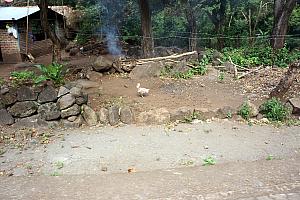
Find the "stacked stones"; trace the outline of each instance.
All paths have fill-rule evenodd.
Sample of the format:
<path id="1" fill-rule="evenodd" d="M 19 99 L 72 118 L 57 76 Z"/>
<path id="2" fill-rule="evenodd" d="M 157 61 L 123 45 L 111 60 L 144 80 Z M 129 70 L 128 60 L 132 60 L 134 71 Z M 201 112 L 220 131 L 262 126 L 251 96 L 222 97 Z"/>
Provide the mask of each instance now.
<path id="1" fill-rule="evenodd" d="M 41 126 L 59 126 L 59 120 L 61 120 L 63 126 L 72 127 L 79 127 L 84 121 L 81 115 L 81 109 L 86 110 L 90 108 L 86 105 L 88 101 L 88 96 L 82 93 L 81 87 L 73 87 L 69 88 L 61 86 L 58 92 L 53 86 L 49 85 L 48 86 L 31 88 L 27 86 L 22 86 L 18 88 L 10 88 L 6 86 L 1 86 L 0 101 L 0 125 L 17 125 L 30 127 Z M 84 115 L 87 123 L 91 123 L 87 115 Z"/>

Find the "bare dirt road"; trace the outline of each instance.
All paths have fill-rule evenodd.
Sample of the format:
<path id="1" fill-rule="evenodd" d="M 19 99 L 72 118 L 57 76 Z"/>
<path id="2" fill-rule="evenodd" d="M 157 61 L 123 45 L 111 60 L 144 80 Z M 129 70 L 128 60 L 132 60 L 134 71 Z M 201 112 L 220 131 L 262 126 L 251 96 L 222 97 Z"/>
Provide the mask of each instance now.
<path id="1" fill-rule="evenodd" d="M 42 145 L 33 138 L 24 149 L 7 147 L 6 151 L 0 158 L 0 170 L 4 176 L 0 177 L 0 199 L 163 199 L 244 199 L 271 200 L 275 199 L 300 200 L 300 134 L 299 127 L 285 127 L 277 128 L 270 126 L 252 126 L 230 122 L 211 122 L 213 123 L 183 124 L 174 127 L 166 126 L 127 126 L 116 128 L 111 127 L 82 129 L 59 132 L 49 139 L 50 143 L 46 145 Z M 212 157 L 216 162 L 216 166 L 202 166 L 204 158 Z"/>

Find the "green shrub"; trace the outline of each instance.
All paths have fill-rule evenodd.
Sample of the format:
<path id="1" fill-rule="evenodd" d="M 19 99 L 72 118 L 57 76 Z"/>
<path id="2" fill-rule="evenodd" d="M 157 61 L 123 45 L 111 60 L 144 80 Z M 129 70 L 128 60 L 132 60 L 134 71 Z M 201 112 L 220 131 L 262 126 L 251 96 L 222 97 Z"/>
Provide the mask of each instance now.
<path id="1" fill-rule="evenodd" d="M 248 120 L 250 119 L 251 109 L 248 103 L 246 101 L 242 106 L 238 112 L 238 113 L 243 119 Z"/>
<path id="2" fill-rule="evenodd" d="M 10 73 L 10 74 L 12 78 L 12 83 L 15 85 L 30 84 L 34 83 L 36 78 L 36 74 L 32 71 L 24 70 L 26 71 L 14 71 Z"/>
<path id="3" fill-rule="evenodd" d="M 289 118 L 290 112 L 289 110 L 282 102 L 275 98 L 272 98 L 261 105 L 260 110 L 261 113 L 267 118 L 271 121 L 283 121 Z"/>
<path id="4" fill-rule="evenodd" d="M 295 60 L 300 59 L 300 51 L 295 50 L 295 51 L 290 52 L 288 48 L 285 47 L 276 51 L 272 51 L 274 50 L 269 46 L 265 47 L 261 47 L 243 48 L 236 49 L 230 48 L 224 48 L 223 51 L 224 56 L 222 60 L 225 61 L 230 61 L 230 57 L 234 64 L 236 64 L 243 67 L 251 67 L 260 65 L 269 66 L 274 65 L 280 67 L 286 67 Z"/>
<path id="5" fill-rule="evenodd" d="M 41 70 L 42 74 L 42 75 L 37 78 L 39 79 L 36 79 L 36 83 L 38 83 L 47 80 L 51 80 L 57 85 L 63 84 L 64 82 L 63 69 L 63 65 L 57 63 L 53 63 L 47 66 L 43 65 L 37 65 L 37 68 Z"/>

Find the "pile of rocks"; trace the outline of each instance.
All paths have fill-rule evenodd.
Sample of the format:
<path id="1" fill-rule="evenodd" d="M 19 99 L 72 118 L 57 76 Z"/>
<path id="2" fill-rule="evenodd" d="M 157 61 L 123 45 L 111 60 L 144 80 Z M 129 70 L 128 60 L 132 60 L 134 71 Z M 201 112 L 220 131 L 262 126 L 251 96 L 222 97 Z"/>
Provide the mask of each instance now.
<path id="1" fill-rule="evenodd" d="M 78 127 L 83 123 L 85 118 L 88 122 L 88 115 L 83 114 L 82 110 L 87 110 L 88 106 L 86 105 L 88 101 L 88 96 L 82 92 L 81 87 L 68 85 L 62 86 L 58 89 L 50 85 L 40 87 L 34 87 L 22 86 L 17 88 L 4 86 L 1 87 L 0 100 L 0 125 L 8 125 L 32 127 L 41 126 L 57 126 L 61 125 L 69 127 Z"/>

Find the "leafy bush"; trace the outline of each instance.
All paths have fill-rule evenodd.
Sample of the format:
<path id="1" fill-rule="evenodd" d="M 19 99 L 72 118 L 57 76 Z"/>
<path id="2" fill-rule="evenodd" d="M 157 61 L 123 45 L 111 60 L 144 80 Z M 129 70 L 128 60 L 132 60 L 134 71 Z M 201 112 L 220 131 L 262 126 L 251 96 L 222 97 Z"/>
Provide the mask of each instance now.
<path id="1" fill-rule="evenodd" d="M 289 118 L 290 112 L 288 108 L 284 106 L 284 105 L 282 102 L 275 98 L 272 98 L 261 105 L 260 110 L 261 113 L 267 118 L 272 121 L 283 121 Z"/>
<path id="2" fill-rule="evenodd" d="M 243 119 L 248 120 L 249 120 L 251 112 L 251 109 L 248 103 L 246 101 L 242 106 L 238 112 L 238 113 Z"/>
<path id="3" fill-rule="evenodd" d="M 53 63 L 47 66 L 43 65 L 37 65 L 37 68 L 41 70 L 42 74 L 42 75 L 37 78 L 36 80 L 37 82 L 35 83 L 41 82 L 47 80 L 52 80 L 55 84 L 59 85 L 63 83 L 64 83 L 63 69 L 63 65 L 57 63 Z"/>
<path id="4" fill-rule="evenodd" d="M 234 63 L 243 67 L 250 67 L 260 65 L 268 66 L 275 65 L 279 67 L 286 67 L 292 62 L 295 60 L 300 59 L 300 51 L 296 51 L 296 50 L 291 52 L 285 47 L 275 52 L 273 50 L 270 46 L 266 46 L 268 47 L 264 47 L 242 48 L 237 49 L 229 48 L 224 48 L 223 50 L 224 58 L 223 56 L 223 61 L 229 61 L 231 57 L 233 63 Z"/>

